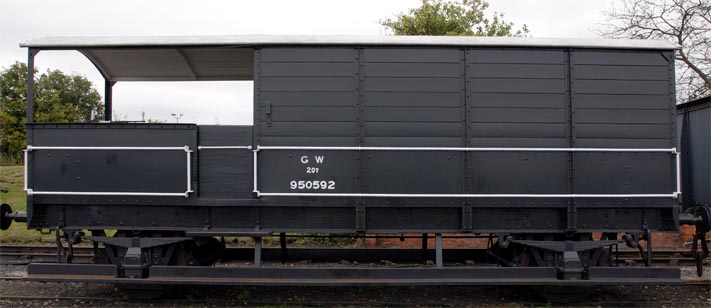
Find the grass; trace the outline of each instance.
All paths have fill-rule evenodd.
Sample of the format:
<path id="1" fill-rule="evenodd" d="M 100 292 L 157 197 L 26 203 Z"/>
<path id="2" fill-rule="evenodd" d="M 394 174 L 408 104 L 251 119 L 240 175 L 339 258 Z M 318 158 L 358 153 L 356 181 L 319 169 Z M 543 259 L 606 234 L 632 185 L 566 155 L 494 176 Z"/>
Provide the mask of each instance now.
<path id="1" fill-rule="evenodd" d="M 0 166 L 0 203 L 6 203 L 12 206 L 13 211 L 25 211 L 27 206 L 26 201 L 26 194 L 23 189 L 24 182 L 23 166 Z M 26 223 L 18 223 L 14 222 L 8 230 L 0 231 L 0 243 L 21 243 L 45 241 L 51 242 L 55 239 L 53 235 L 43 235 L 35 230 L 28 230 Z"/>

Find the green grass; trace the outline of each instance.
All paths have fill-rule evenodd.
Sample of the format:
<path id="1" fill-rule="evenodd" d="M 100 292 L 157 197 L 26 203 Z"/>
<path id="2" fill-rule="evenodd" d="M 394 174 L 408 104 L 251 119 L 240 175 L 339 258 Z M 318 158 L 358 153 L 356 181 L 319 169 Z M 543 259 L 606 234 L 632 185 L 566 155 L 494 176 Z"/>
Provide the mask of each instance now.
<path id="1" fill-rule="evenodd" d="M 26 201 L 26 194 L 23 189 L 24 182 L 23 166 L 0 166 L 0 203 L 6 203 L 12 206 L 13 211 L 25 211 L 27 206 Z M 44 241 L 50 242 L 54 240 L 54 235 L 43 235 L 35 230 L 28 230 L 26 224 L 13 222 L 11 226 L 8 230 L 0 231 L 0 243 L 20 243 Z"/>

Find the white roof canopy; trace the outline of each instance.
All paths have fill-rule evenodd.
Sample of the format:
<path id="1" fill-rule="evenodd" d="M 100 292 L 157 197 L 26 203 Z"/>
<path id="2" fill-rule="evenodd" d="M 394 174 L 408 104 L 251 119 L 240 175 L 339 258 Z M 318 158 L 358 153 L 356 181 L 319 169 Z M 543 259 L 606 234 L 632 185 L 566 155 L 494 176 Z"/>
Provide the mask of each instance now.
<path id="1" fill-rule="evenodd" d="M 643 50 L 676 50 L 678 46 L 666 41 L 654 40 L 583 39 L 489 37 L 441 36 L 285 36 L 263 35 L 237 35 L 229 36 L 92 37 L 50 37 L 31 40 L 19 45 L 38 50 L 77 50 L 89 58 L 109 81 L 177 81 L 200 80 L 251 80 L 253 76 L 253 48 L 261 46 L 332 46 L 336 45 L 349 46 L 450 46 L 473 47 L 554 47 Z"/>

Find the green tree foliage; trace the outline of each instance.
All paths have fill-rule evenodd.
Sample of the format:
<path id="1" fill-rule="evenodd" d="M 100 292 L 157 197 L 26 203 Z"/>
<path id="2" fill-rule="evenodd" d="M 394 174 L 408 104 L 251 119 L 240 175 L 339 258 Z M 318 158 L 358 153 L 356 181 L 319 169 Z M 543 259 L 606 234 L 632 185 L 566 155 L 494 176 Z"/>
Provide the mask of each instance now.
<path id="1" fill-rule="evenodd" d="M 87 78 L 77 75 L 68 75 L 58 70 L 48 70 L 40 75 L 35 74 L 34 117 L 36 122 L 64 123 L 69 122 L 96 122 L 103 117 L 103 103 L 100 95 Z M 8 68 L 0 71 L 0 154 L 4 157 L 13 160 L 19 160 L 22 151 L 26 146 L 25 130 L 26 116 L 27 68 L 25 63 L 16 62 Z"/>
<path id="2" fill-rule="evenodd" d="M 489 5 L 485 0 L 457 0 L 453 1 L 435 0 L 422 0 L 422 5 L 417 8 L 409 9 L 407 13 L 398 13 L 394 19 L 389 18 L 378 22 L 394 35 L 472 36 L 515 36 L 519 37 L 528 35 L 529 31 L 525 24 L 519 29 L 514 29 L 514 24 L 503 19 L 503 13 L 494 12 L 492 17 L 486 17 L 485 12 Z"/>

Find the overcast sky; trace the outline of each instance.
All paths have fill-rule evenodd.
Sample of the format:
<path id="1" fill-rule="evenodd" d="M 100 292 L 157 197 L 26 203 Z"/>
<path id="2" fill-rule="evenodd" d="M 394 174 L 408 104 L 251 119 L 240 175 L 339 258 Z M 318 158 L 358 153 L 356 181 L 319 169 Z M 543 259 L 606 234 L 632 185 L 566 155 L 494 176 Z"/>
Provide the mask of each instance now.
<path id="1" fill-rule="evenodd" d="M 0 67 L 7 67 L 16 61 L 27 61 L 26 50 L 18 47 L 19 43 L 34 38 L 51 36 L 183 35 L 262 34 L 339 35 L 386 35 L 377 21 L 413 7 L 419 6 L 420 0 L 365 0 L 341 1 L 329 0 L 191 1 L 138 1 L 128 0 L 114 1 L 78 0 L 0 0 Z M 174 121 L 170 113 L 185 114 L 179 121 L 206 124 L 251 124 L 252 82 L 194 82 L 150 83 L 122 82 L 114 86 L 114 112 L 130 120 L 140 120 L 142 111 L 149 118 Z M 528 25 L 533 37 L 596 37 L 594 31 L 604 20 L 601 10 L 613 0 L 490 0 L 489 16 L 493 11 L 505 13 L 506 20 Z M 87 76 L 102 93 L 104 80 L 91 63 L 78 53 L 63 51 L 43 51 L 36 58 L 36 67 L 43 71 L 47 69 L 58 69 Z"/>

